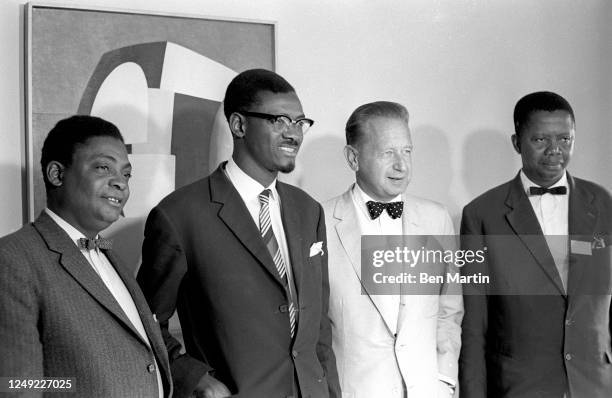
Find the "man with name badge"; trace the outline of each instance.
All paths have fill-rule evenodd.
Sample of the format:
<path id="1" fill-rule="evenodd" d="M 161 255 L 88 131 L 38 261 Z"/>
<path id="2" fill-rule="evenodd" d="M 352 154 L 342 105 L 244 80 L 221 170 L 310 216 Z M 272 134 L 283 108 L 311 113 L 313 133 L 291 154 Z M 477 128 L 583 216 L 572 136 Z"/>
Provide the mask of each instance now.
<path id="1" fill-rule="evenodd" d="M 612 229 L 612 199 L 608 190 L 594 183 L 574 177 L 566 171 L 574 149 L 576 124 L 573 110 L 567 100 L 553 92 L 534 92 L 519 99 L 514 110 L 515 134 L 511 136 L 514 149 L 521 156 L 522 168 L 514 179 L 488 191 L 465 206 L 461 224 L 462 244 L 464 248 L 487 249 L 486 258 L 482 264 L 467 265 L 462 271 L 466 274 L 483 273 L 491 278 L 488 286 L 464 285 L 465 316 L 463 322 L 463 342 L 460 363 L 461 398 L 510 397 L 570 398 L 602 398 L 611 396 L 612 387 L 611 321 L 612 263 L 610 259 L 610 233 Z"/>

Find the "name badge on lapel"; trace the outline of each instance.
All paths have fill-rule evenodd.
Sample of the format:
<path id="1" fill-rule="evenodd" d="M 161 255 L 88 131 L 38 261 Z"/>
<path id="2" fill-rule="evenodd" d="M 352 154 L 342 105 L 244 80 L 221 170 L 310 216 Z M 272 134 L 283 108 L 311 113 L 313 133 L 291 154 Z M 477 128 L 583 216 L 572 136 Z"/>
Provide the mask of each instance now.
<path id="1" fill-rule="evenodd" d="M 592 253 L 591 246 L 592 248 L 592 246 L 590 242 L 574 240 L 570 240 L 570 252 L 573 254 L 588 255 L 589 257 Z"/>

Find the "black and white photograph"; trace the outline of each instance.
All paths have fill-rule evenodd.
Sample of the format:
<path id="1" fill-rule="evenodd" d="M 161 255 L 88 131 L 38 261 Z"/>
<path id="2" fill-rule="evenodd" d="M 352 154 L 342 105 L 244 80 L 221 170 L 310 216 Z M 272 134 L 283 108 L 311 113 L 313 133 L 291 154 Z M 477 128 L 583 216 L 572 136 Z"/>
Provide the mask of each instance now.
<path id="1" fill-rule="evenodd" d="M 79 0 L 3 0 L 0 7 L 0 323 L 0 396 L 274 398 L 609 398 L 612 394 L 612 150 L 612 2 L 605 0 L 318 0 Z"/>

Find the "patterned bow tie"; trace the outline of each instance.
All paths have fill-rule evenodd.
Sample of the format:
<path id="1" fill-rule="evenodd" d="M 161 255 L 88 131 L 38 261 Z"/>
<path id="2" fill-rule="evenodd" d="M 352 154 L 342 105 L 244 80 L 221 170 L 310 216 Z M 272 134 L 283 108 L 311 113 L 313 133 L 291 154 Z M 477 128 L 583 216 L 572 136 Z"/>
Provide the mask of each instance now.
<path id="1" fill-rule="evenodd" d="M 372 201 L 367 201 L 366 204 L 370 217 L 372 220 L 376 219 L 380 216 L 384 209 L 386 209 L 388 214 L 392 219 L 396 219 L 402 216 L 404 202 L 402 201 L 385 203 Z"/>
<path id="2" fill-rule="evenodd" d="M 567 188 L 563 186 L 553 187 L 554 188 L 549 188 L 537 187 L 533 186 L 531 187 L 530 188 L 530 194 L 533 195 L 542 195 L 548 193 L 555 195 L 563 195 L 567 194 Z"/>
<path id="3" fill-rule="evenodd" d="M 106 250 L 111 249 L 112 245 L 112 241 L 108 239 L 101 238 L 97 239 L 79 238 L 78 243 L 80 249 L 91 250 L 97 249 Z"/>

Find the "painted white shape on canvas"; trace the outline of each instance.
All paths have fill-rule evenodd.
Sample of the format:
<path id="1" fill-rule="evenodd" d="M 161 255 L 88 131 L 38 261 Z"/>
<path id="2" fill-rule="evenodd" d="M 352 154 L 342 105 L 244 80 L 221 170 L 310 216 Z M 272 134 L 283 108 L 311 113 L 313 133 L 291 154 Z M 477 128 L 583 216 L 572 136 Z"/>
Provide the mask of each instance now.
<path id="1" fill-rule="evenodd" d="M 172 132 L 174 105 L 174 92 L 152 88 L 148 89 L 148 102 L 149 106 L 148 113 L 148 138 L 146 143 L 140 143 L 132 145 L 132 153 L 137 154 L 143 154 L 147 153 L 154 154 L 162 154 L 171 155 Z"/>
<path id="2" fill-rule="evenodd" d="M 131 195 L 127 203 L 124 208 L 124 213 L 126 217 L 142 217 L 147 216 L 150 210 L 159 203 L 159 201 L 173 191 L 175 187 L 174 179 L 175 173 L 175 155 L 149 154 L 131 154 L 127 156 L 132 166 L 133 173 L 129 183 Z"/>
<path id="3" fill-rule="evenodd" d="M 145 75 L 141 67 L 132 62 L 126 62 L 115 68 L 106 78 L 100 87 L 93 104 L 90 114 L 107 120 L 115 124 L 121 132 L 127 145 L 147 141 L 148 118 L 149 114 L 148 88 Z"/>
<path id="4" fill-rule="evenodd" d="M 163 89 L 187 95 L 221 102 L 224 97 L 226 89 L 229 83 L 237 74 L 235 71 L 207 57 L 180 45 L 174 43 L 168 42 L 166 48 L 162 73 L 160 88 Z"/>

